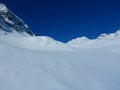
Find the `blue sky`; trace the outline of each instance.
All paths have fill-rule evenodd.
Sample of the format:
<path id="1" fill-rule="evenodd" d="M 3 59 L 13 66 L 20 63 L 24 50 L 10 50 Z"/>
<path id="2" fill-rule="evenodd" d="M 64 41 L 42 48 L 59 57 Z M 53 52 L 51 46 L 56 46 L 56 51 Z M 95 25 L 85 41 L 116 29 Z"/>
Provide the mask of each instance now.
<path id="1" fill-rule="evenodd" d="M 1 3 L 5 3 L 10 10 L 12 11 L 25 21 L 32 30 L 36 35 L 48 36 L 52 37 L 57 40 L 61 41 L 66 42 L 74 38 L 82 36 L 87 36 L 87 37 L 92 39 L 97 37 L 98 36 L 102 33 L 107 33 L 114 32 L 118 29 L 120 28 L 120 1 L 118 0 L 1 0 Z"/>

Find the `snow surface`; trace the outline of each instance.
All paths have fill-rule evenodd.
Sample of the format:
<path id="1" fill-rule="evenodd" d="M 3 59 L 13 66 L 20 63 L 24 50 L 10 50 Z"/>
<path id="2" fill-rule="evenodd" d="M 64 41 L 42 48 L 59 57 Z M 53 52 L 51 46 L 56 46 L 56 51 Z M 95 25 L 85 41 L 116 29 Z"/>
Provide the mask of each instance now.
<path id="1" fill-rule="evenodd" d="M 120 69 L 120 39 L 119 35 L 116 37 L 99 38 L 92 40 L 88 39 L 84 37 L 75 39 L 66 44 L 55 40 L 49 37 L 43 36 L 35 36 L 31 37 L 26 35 L 20 34 L 18 32 L 14 32 L 6 35 L 4 31 L 0 30 L 0 90 L 120 90 Z"/>

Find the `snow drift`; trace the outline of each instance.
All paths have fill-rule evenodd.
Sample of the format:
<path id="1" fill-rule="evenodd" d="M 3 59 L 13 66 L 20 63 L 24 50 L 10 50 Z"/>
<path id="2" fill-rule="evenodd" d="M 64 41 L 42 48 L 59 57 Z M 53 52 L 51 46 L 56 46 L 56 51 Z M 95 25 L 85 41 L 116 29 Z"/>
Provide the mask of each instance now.
<path id="1" fill-rule="evenodd" d="M 120 80 L 119 75 L 120 77 L 120 69 L 119 71 L 120 65 L 120 59 L 119 61 L 120 55 L 120 51 L 107 51 L 106 48 L 100 50 L 96 48 L 91 50 L 87 49 L 76 50 L 72 51 L 63 51 L 65 50 L 59 51 L 60 50 L 52 51 L 37 51 L 28 49 L 24 49 L 20 48 L 4 43 L 3 44 L 0 40 L 0 90 L 119 90 L 120 88 L 119 84 Z"/>

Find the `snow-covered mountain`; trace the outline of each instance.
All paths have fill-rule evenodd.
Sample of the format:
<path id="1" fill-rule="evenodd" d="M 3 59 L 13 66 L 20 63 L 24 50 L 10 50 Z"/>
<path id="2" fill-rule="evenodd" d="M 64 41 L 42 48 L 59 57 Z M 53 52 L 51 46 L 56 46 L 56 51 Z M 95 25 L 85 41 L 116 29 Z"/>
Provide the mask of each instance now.
<path id="1" fill-rule="evenodd" d="M 33 33 L 25 23 L 18 17 L 5 6 L 4 4 L 0 3 L 0 30 L 2 30 L 6 33 L 5 34 L 9 33 L 13 33 L 13 31 L 17 31 L 19 33 L 24 34 L 22 33 L 27 33 L 28 35 L 33 36 L 34 34 Z"/>
<path id="2" fill-rule="evenodd" d="M 120 77 L 120 69 L 119 71 L 120 65 L 120 30 L 114 33 L 108 34 L 102 34 L 96 39 L 89 39 L 86 37 L 82 37 L 75 39 L 72 40 L 67 43 L 64 43 L 47 36 L 34 36 L 34 34 L 30 31 L 26 25 L 27 24 L 23 24 L 19 26 L 19 24 L 15 24 L 15 27 L 10 25 L 10 26 L 7 24 L 17 23 L 16 19 L 21 22 L 25 23 L 15 15 L 14 14 L 15 17 L 9 20 L 8 15 L 7 17 L 2 14 L 4 13 L 0 14 L 0 48 L 0 90 L 120 90 L 120 85 L 119 87 L 120 80 L 119 75 Z M 6 13 L 9 11 L 7 7 L 3 4 L 0 4 L 0 12 L 2 12 Z"/>
<path id="3" fill-rule="evenodd" d="M 79 49 L 84 48 L 84 49 L 87 48 L 88 49 L 89 48 L 90 49 L 101 48 L 99 49 L 104 48 L 105 48 L 110 50 L 114 48 L 114 49 L 119 46 L 120 46 L 120 41 L 119 43 L 120 39 L 120 30 L 118 30 L 114 33 L 106 34 L 102 34 L 95 39 L 89 39 L 86 37 L 79 37 L 68 42 L 67 45 L 68 45 L 75 48 Z M 110 48 L 111 47 L 113 48 Z"/>

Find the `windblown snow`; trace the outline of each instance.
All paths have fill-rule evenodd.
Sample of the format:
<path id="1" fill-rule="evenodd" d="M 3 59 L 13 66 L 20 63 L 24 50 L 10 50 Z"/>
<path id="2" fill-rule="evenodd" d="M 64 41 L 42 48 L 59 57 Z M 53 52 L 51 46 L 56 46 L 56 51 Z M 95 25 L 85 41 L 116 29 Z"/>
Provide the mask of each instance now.
<path id="1" fill-rule="evenodd" d="M 26 31 L 22 33 L 15 30 L 14 29 L 11 33 L 7 31 L 0 28 L 0 90 L 120 90 L 120 69 L 120 30 L 114 33 L 108 34 L 102 34 L 96 39 L 89 39 L 86 37 L 79 37 L 68 42 L 69 43 L 64 43 L 47 36 L 32 36 L 33 33 L 30 30 L 29 33 Z M 3 10 L 5 10 L 5 7 L 3 7 Z M 0 11 L 2 9 L 0 6 Z M 1 23 L 0 23 L 1 26 L 3 24 Z"/>

